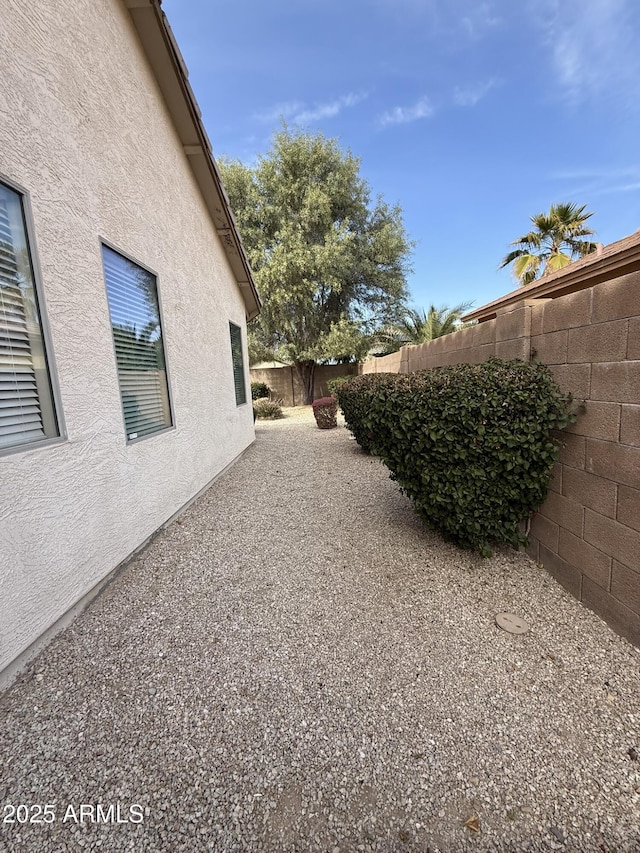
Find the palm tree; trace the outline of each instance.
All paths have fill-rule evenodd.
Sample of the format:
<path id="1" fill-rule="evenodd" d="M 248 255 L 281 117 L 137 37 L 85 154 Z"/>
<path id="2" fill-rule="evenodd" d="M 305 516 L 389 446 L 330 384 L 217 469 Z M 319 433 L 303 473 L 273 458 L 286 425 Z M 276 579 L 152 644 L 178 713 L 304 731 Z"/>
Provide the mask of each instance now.
<path id="1" fill-rule="evenodd" d="M 451 308 L 445 305 L 438 308 L 432 304 L 427 311 L 423 310 L 408 309 L 406 316 L 398 328 L 405 344 L 417 344 L 426 342 L 450 333 L 460 328 L 460 317 L 474 304 L 469 302 L 459 304 Z"/>
<path id="2" fill-rule="evenodd" d="M 592 216 L 593 212 L 585 212 L 586 205 L 579 207 L 572 203 L 551 204 L 549 214 L 540 213 L 530 218 L 536 228 L 509 244 L 517 247 L 503 258 L 499 269 L 513 263 L 512 271 L 515 278 L 524 286 L 545 275 L 560 269 L 573 261 L 596 250 L 598 244 L 580 238 L 592 236 L 595 232 L 584 224 Z"/>
<path id="3" fill-rule="evenodd" d="M 392 327 L 386 329 L 377 336 L 378 340 L 382 345 L 380 354 L 386 354 L 396 351 L 402 346 L 410 344 L 418 344 L 426 342 L 463 328 L 467 325 L 460 322 L 460 318 L 474 303 L 467 302 L 451 307 L 445 305 L 438 307 L 432 304 L 428 310 L 407 309 L 405 316 L 399 323 Z"/>

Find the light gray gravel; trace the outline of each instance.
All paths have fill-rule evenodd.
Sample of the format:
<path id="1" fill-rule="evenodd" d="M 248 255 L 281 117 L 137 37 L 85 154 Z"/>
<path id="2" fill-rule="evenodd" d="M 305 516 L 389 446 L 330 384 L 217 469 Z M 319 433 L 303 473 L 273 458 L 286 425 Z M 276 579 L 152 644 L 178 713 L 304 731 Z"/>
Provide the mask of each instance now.
<path id="1" fill-rule="evenodd" d="M 488 561 L 455 548 L 424 529 L 380 462 L 361 453 L 344 428 L 320 432 L 307 408 L 280 422 L 257 423 L 257 442 L 179 521 L 164 531 L 42 655 L 0 702 L 0 803 L 55 804 L 52 824 L 1 824 L 0 849 L 10 851 L 430 851 L 589 851 L 609 853 L 640 850 L 640 725 L 640 653 L 574 600 L 527 556 L 504 550 Z M 120 806 L 121 820 L 137 815 L 132 803 L 145 809 L 143 823 L 92 823 L 96 804 Z M 511 636 L 494 625 L 498 611 L 515 612 L 532 625 L 528 635 Z M 94 808 L 78 824 L 81 803 Z"/>

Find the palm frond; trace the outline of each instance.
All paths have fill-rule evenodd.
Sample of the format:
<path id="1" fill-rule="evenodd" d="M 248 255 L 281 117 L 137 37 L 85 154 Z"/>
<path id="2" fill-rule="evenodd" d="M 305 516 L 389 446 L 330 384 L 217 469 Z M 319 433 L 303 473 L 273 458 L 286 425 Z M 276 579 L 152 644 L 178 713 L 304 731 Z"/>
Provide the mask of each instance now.
<path id="1" fill-rule="evenodd" d="M 590 241 L 576 240 L 566 241 L 571 246 L 573 254 L 583 257 L 598 250 L 598 244 Z"/>
<path id="2" fill-rule="evenodd" d="M 501 269 L 513 262 L 519 258 L 525 255 L 529 255 L 530 253 L 524 249 L 517 249 L 507 254 L 502 260 L 498 268 Z"/>
<path id="3" fill-rule="evenodd" d="M 541 233 L 535 231 L 531 231 L 513 241 L 510 245 L 514 246 L 518 246 L 522 248 L 540 247 L 542 241 L 542 237 Z"/>
<path id="4" fill-rule="evenodd" d="M 528 253 L 524 253 L 515 262 L 513 268 L 513 276 L 520 281 L 523 286 L 535 280 L 539 269 L 542 263 L 542 259 L 538 256 Z"/>
<path id="5" fill-rule="evenodd" d="M 546 263 L 542 274 L 545 275 L 563 268 L 572 262 L 571 256 L 561 252 L 559 252 L 551 255 L 548 259 Z"/>
<path id="6" fill-rule="evenodd" d="M 446 305 L 437 306 L 432 303 L 427 310 L 413 309 L 407 309 L 406 315 L 403 321 L 397 325 L 397 334 L 403 338 L 405 343 L 417 344 L 423 343 L 454 331 L 458 328 L 461 315 L 473 306 L 473 302 L 463 302 L 451 307 Z"/>
<path id="7" fill-rule="evenodd" d="M 513 275 L 524 285 L 532 282 L 540 275 L 562 268 L 575 259 L 586 255 L 596 250 L 597 244 L 580 238 L 593 236 L 595 232 L 585 224 L 594 213 L 586 211 L 586 205 L 580 206 L 572 202 L 563 202 L 550 205 L 548 213 L 539 213 L 531 217 L 534 229 L 511 243 L 515 248 L 502 259 L 499 269 L 512 264 Z"/>

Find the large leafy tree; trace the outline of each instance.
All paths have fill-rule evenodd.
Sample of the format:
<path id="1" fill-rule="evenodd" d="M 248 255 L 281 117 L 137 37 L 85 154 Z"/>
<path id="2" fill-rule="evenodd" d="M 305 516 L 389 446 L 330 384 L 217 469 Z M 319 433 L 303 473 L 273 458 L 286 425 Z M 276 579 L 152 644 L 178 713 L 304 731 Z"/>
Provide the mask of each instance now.
<path id="1" fill-rule="evenodd" d="M 585 205 L 579 207 L 572 203 L 552 204 L 548 213 L 540 213 L 530 218 L 534 229 L 511 243 L 515 248 L 502 259 L 500 268 L 513 264 L 512 273 L 522 286 L 529 284 L 541 276 L 559 270 L 576 259 L 584 256 L 596 250 L 598 244 L 582 238 L 593 236 L 595 232 L 586 225 L 587 221 L 593 214 L 586 211 Z"/>
<path id="2" fill-rule="evenodd" d="M 220 161 L 222 176 L 263 301 L 263 311 L 250 332 L 255 341 L 296 368 L 305 390 L 305 402 L 311 402 L 315 364 L 330 360 L 342 361 L 363 355 L 375 330 L 402 317 L 407 292 L 406 279 L 411 244 L 405 232 L 400 207 L 389 207 L 380 197 L 372 204 L 368 185 L 359 175 L 360 160 L 320 134 L 292 132 L 286 126 L 274 135 L 271 150 L 250 167 L 237 161 Z"/>
<path id="3" fill-rule="evenodd" d="M 399 323 L 380 332 L 377 337 L 384 353 L 390 353 L 398 350 L 401 346 L 413 344 L 420 344 L 464 328 L 467 324 L 461 323 L 461 316 L 472 307 L 473 302 L 466 302 L 451 307 L 444 305 L 437 307 L 432 304 L 428 310 L 408 308 Z"/>

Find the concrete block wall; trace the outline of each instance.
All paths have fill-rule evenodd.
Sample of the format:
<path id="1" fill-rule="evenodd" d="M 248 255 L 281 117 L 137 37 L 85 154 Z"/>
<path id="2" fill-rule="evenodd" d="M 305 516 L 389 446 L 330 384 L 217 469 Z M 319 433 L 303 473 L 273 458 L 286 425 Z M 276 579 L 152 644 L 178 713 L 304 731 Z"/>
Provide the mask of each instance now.
<path id="1" fill-rule="evenodd" d="M 531 352 L 549 365 L 558 384 L 586 404 L 577 422 L 557 437 L 563 442 L 549 496 L 532 521 L 530 554 L 547 568 L 570 592 L 610 623 L 621 634 L 640 646 L 640 273 L 636 272 L 531 308 Z"/>
<path id="2" fill-rule="evenodd" d="M 405 372 L 461 362 L 478 363 L 492 356 L 527 359 L 535 356 L 548 365 L 560 387 L 585 404 L 576 424 L 556 436 L 563 443 L 547 500 L 531 520 L 529 553 L 577 598 L 601 616 L 622 635 L 640 647 L 640 272 L 633 272 L 554 299 L 527 300 L 499 310 L 493 319 L 422 345 L 402 348 L 399 353 L 365 363 L 363 372 Z"/>
<path id="3" fill-rule="evenodd" d="M 303 389 L 295 370 L 289 366 L 276 368 L 250 369 L 250 382 L 258 381 L 265 382 L 272 390 L 272 398 L 283 400 L 283 405 L 291 407 L 301 405 L 304 397 Z M 331 365 L 317 365 L 314 377 L 314 389 L 313 398 L 317 399 L 329 395 L 327 381 L 332 378 L 343 376 L 358 375 L 362 366 L 353 362 L 353 364 Z"/>
<path id="4" fill-rule="evenodd" d="M 408 372 L 404 360 L 408 347 L 403 347 L 400 351 L 386 356 L 369 359 L 361 365 L 361 370 L 363 374 L 384 372 L 403 373 Z"/>
<path id="5" fill-rule="evenodd" d="M 294 406 L 294 394 L 293 373 L 291 368 L 287 366 L 278 368 L 250 369 L 250 382 L 265 382 L 271 390 L 271 396 L 275 399 L 282 400 L 285 406 Z"/>
<path id="6" fill-rule="evenodd" d="M 406 373 L 418 370 L 460 363 L 478 363 L 493 357 L 508 359 L 515 358 L 528 359 L 531 316 L 531 307 L 524 300 L 512 308 L 502 309 L 496 318 L 419 345 L 402 347 L 399 352 L 390 355 L 369 360 L 362 365 L 362 372 L 393 372 Z"/>

